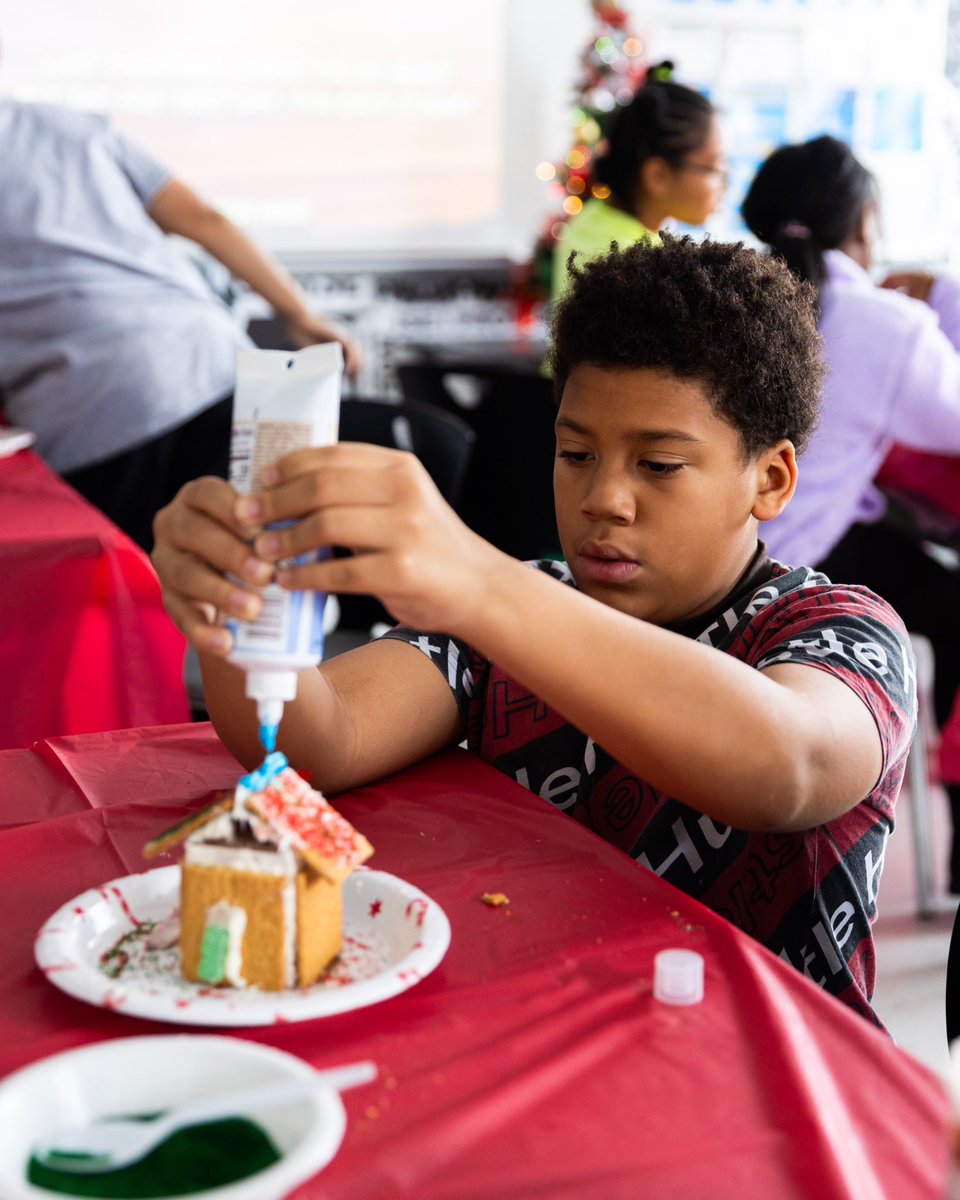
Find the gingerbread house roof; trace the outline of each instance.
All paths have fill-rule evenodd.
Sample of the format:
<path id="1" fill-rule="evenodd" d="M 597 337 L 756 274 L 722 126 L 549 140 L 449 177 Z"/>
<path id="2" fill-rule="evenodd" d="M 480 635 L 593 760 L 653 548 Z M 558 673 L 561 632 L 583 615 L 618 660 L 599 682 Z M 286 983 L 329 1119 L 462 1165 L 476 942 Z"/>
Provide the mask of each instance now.
<path id="1" fill-rule="evenodd" d="M 340 882 L 373 853 L 369 842 L 306 781 L 291 768 L 282 754 L 275 753 L 268 756 L 261 768 L 240 780 L 234 792 L 219 792 L 212 803 L 147 843 L 143 851 L 146 858 L 152 858 L 182 841 L 222 814 L 232 811 L 235 817 L 249 814 L 256 838 L 265 843 L 291 847 L 309 867 L 334 882 Z"/>

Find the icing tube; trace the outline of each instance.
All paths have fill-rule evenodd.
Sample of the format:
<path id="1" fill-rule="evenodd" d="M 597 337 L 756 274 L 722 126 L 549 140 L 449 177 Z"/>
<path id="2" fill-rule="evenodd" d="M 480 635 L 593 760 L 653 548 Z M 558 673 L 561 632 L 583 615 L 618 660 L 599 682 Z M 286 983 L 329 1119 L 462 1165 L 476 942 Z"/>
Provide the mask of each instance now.
<path id="1" fill-rule="evenodd" d="M 237 373 L 230 458 L 230 482 L 240 494 L 262 489 L 262 470 L 293 450 L 334 444 L 337 440 L 343 358 L 340 343 L 330 342 L 298 351 L 242 350 L 237 353 Z M 247 671 L 246 695 L 257 702 L 261 739 L 267 751 L 273 750 L 284 702 L 295 698 L 298 671 L 318 664 L 322 656 L 324 595 L 313 592 L 289 592 L 272 583 L 261 590 L 264 607 L 255 621 L 229 619 L 226 623 L 235 641 L 228 660 Z M 296 565 L 318 560 L 330 551 L 318 550 L 291 560 Z"/>

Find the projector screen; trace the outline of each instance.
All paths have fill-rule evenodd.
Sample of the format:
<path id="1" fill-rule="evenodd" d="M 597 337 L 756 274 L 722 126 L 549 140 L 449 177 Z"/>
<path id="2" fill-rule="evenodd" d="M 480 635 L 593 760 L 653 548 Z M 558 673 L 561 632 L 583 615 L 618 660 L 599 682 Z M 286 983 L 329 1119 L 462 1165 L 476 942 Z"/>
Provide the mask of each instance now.
<path id="1" fill-rule="evenodd" d="M 525 256 L 548 202 L 534 172 L 537 161 L 566 149 L 564 127 L 576 58 L 592 26 L 585 0 L 540 0 L 522 5 L 500 0 L 465 6 L 450 0 L 365 0 L 361 5 L 315 0 L 282 0 L 240 5 L 231 0 L 166 0 L 162 6 L 135 0 L 5 0 L 0 3 L 0 84 L 5 94 L 110 114 L 122 130 L 274 249 L 333 251 L 455 251 Z"/>
<path id="2" fill-rule="evenodd" d="M 582 51 L 598 23 L 583 0 L 246 0 L 0 0 L 0 92 L 109 114 L 132 137 L 274 251 L 288 256 L 427 258 L 505 257 L 524 261 L 558 201 L 536 177 L 536 164 L 564 157 L 572 145 L 569 120 Z M 778 144 L 828 131 L 848 140 L 881 181 L 885 258 L 902 262 L 956 259 L 959 244 L 960 96 L 944 80 L 946 0 L 648 0 L 622 1 L 651 58 L 672 57 L 680 80 L 706 91 L 720 107 L 731 160 L 732 185 L 725 204 L 709 224 L 715 236 L 743 237 L 738 205 L 758 163 Z"/>

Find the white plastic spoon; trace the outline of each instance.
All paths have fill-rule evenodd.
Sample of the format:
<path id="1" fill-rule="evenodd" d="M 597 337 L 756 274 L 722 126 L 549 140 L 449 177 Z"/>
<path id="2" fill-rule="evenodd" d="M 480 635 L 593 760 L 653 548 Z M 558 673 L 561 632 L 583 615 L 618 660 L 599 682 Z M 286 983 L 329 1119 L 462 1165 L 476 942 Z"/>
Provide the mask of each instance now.
<path id="1" fill-rule="evenodd" d="M 377 1075 L 377 1065 L 370 1060 L 316 1072 L 311 1079 L 282 1080 L 232 1092 L 225 1092 L 186 1103 L 148 1120 L 122 1117 L 109 1117 L 84 1126 L 60 1129 L 33 1150 L 33 1157 L 43 1165 L 66 1172 L 84 1174 L 111 1171 L 139 1160 L 178 1129 L 231 1117 L 243 1116 L 307 1099 L 317 1092 L 330 1090 L 343 1091 L 372 1081 Z"/>

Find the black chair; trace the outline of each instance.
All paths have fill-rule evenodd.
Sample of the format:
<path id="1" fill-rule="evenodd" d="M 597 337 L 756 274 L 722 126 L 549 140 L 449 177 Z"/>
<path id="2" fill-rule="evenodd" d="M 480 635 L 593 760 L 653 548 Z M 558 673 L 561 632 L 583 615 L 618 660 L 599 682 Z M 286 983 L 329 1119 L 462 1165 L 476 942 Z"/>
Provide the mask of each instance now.
<path id="1" fill-rule="evenodd" d="M 412 401 L 393 402 L 362 398 L 345 398 L 340 402 L 340 441 L 365 442 L 410 451 L 419 458 L 446 500 L 455 508 L 476 438 L 474 431 L 464 420 L 431 404 Z"/>
<path id="2" fill-rule="evenodd" d="M 431 402 L 469 423 L 477 437 L 457 507 L 459 514 L 472 529 L 505 552 L 521 560 L 554 555 L 559 549 L 553 500 L 553 471 L 555 455 L 554 425 L 556 413 L 551 381 L 532 368 L 523 370 L 459 367 L 455 364 L 425 363 L 399 365 L 397 374 L 405 400 Z M 472 395 L 458 397 L 452 384 L 463 379 L 472 384 Z"/>
<path id="3" fill-rule="evenodd" d="M 340 408 L 340 442 L 366 442 L 409 451 L 418 457 L 445 499 L 455 509 L 477 435 L 465 421 L 430 404 L 405 401 L 396 403 L 377 399 L 344 398 Z M 329 639 L 331 647 L 343 640 L 343 632 L 351 630 L 367 633 L 380 622 L 394 623 L 393 618 L 376 597 L 341 594 L 339 598 L 340 618 L 337 631 L 342 637 Z M 337 555 L 349 552 L 336 550 Z"/>
<path id="4" fill-rule="evenodd" d="M 949 946 L 946 979 L 945 1012 L 947 1041 L 949 1046 L 960 1034 L 960 908 L 955 915 Z"/>

